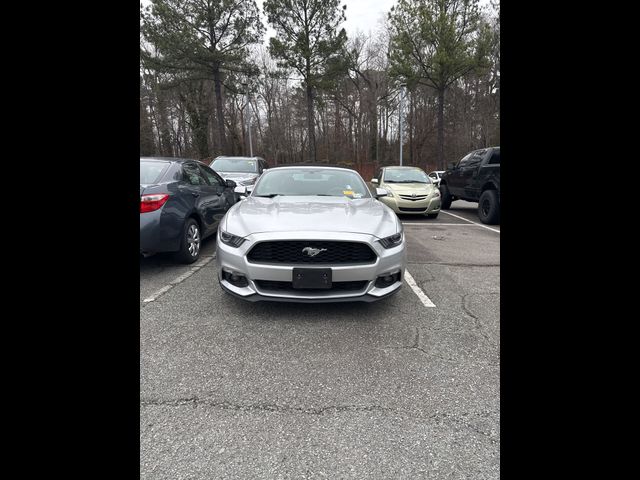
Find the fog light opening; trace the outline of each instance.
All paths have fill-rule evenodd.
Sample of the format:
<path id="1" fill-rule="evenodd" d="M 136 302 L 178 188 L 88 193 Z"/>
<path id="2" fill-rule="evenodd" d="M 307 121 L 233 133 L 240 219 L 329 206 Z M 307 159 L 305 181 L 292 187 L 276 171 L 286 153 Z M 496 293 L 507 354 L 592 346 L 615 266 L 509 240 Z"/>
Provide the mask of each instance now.
<path id="1" fill-rule="evenodd" d="M 245 275 L 235 272 L 230 272 L 223 269 L 222 274 L 224 279 L 233 285 L 237 287 L 244 287 L 248 286 L 248 281 Z"/>
<path id="2" fill-rule="evenodd" d="M 385 288 L 390 286 L 397 282 L 400 278 L 400 272 L 395 272 L 397 273 L 380 275 L 376 280 L 375 287 L 380 288 Z"/>

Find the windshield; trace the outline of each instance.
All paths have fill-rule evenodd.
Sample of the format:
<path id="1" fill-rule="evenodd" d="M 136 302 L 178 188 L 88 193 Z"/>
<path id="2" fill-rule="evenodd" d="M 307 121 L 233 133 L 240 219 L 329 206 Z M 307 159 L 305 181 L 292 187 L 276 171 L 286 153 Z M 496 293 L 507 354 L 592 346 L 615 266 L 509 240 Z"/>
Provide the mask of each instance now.
<path id="1" fill-rule="evenodd" d="M 358 174 L 352 171 L 315 168 L 294 169 L 290 168 L 279 168 L 265 172 L 260 179 L 253 192 L 252 196 L 257 197 L 294 196 L 308 195 L 313 196 L 344 196 L 354 199 L 370 197 L 367 186 Z"/>
<path id="2" fill-rule="evenodd" d="M 214 171 L 230 172 L 257 173 L 257 161 L 253 159 L 240 157 L 238 158 L 228 158 L 222 157 L 214 160 L 210 166 Z"/>
<path id="3" fill-rule="evenodd" d="M 169 162 L 147 161 L 140 161 L 140 184 L 151 184 L 157 182 L 160 178 L 169 165 Z"/>
<path id="4" fill-rule="evenodd" d="M 384 182 L 389 183 L 425 183 L 427 184 L 432 183 L 428 176 L 421 170 L 417 169 L 392 169 L 385 169 Z"/>

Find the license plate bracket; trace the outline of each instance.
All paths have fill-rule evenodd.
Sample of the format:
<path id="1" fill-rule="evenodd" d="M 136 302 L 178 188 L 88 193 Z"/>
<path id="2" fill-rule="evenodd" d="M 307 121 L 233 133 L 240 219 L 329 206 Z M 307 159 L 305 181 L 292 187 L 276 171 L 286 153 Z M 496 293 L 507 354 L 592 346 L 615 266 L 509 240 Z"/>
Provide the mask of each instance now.
<path id="1" fill-rule="evenodd" d="M 312 269 L 308 268 L 294 268 L 292 278 L 292 287 L 295 289 L 330 289 L 332 286 L 332 270 L 329 268 L 316 268 Z"/>

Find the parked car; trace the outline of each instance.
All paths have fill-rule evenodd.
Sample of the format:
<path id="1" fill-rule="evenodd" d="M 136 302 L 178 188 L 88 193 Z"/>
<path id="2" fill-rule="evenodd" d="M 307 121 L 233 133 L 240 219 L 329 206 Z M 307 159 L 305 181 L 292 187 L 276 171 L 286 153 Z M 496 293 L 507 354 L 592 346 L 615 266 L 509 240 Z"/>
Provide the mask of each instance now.
<path id="1" fill-rule="evenodd" d="M 439 186 L 442 175 L 445 171 L 433 171 L 428 174 L 434 184 L 434 185 Z"/>
<path id="2" fill-rule="evenodd" d="M 230 180 L 225 180 L 207 166 L 190 159 L 140 157 L 140 253 L 145 256 L 160 252 L 174 252 L 178 260 L 184 263 L 192 263 L 198 259 L 202 239 L 215 234 L 219 223 L 227 211 L 235 202 L 234 190 L 236 183 Z"/>
<path id="3" fill-rule="evenodd" d="M 472 202 L 478 202 L 478 215 L 481 221 L 486 224 L 498 224 L 500 220 L 500 146 L 472 151 L 455 164 L 451 164 L 441 178 L 440 189 L 442 196 L 442 209 L 450 209 L 451 202 L 460 199 Z"/>
<path id="4" fill-rule="evenodd" d="M 377 177 L 372 179 L 371 183 L 378 187 L 383 188 L 388 191 L 388 195 L 380 200 L 397 213 L 404 214 L 425 215 L 429 218 L 436 218 L 440 210 L 440 192 L 425 172 L 418 167 L 402 166 L 382 167 L 378 172 Z"/>
<path id="5" fill-rule="evenodd" d="M 250 189 L 255 183 L 259 177 L 269 166 L 263 158 L 259 157 L 229 156 L 218 156 L 211 162 L 210 167 L 226 180 L 229 179 L 235 181 L 237 185 L 246 186 Z"/>
<path id="6" fill-rule="evenodd" d="M 392 210 L 376 199 L 386 195 L 386 190 L 378 189 L 373 195 L 358 173 L 352 169 L 320 166 L 278 166 L 262 174 L 249 196 L 230 209 L 222 220 L 218 231 L 216 263 L 219 282 L 223 290 L 242 299 L 252 301 L 260 300 L 302 302 L 376 301 L 396 293 L 402 285 L 406 263 L 405 241 L 402 224 Z M 247 186 L 237 186 L 236 191 L 241 194 L 247 194 Z"/>

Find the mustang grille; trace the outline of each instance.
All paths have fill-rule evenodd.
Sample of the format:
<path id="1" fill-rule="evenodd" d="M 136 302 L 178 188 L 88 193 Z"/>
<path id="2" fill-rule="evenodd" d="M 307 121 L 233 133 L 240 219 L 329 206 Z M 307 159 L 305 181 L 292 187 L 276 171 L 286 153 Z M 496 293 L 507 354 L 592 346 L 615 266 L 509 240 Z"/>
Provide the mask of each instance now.
<path id="1" fill-rule="evenodd" d="M 356 281 L 334 282 L 333 281 L 331 289 L 295 289 L 295 291 L 311 291 L 315 292 L 334 291 L 358 291 L 364 289 L 369 282 L 365 280 L 366 281 Z M 291 282 L 281 281 L 253 280 L 261 290 L 278 291 L 285 291 L 294 290 Z"/>
<path id="2" fill-rule="evenodd" d="M 247 256 L 248 260 L 253 263 L 286 264 L 370 264 L 375 262 L 376 254 L 369 246 L 363 243 L 342 241 L 297 241 L 267 241 L 259 243 L 252 248 Z M 312 256 L 302 250 L 312 251 L 321 250 L 316 255 Z"/>

